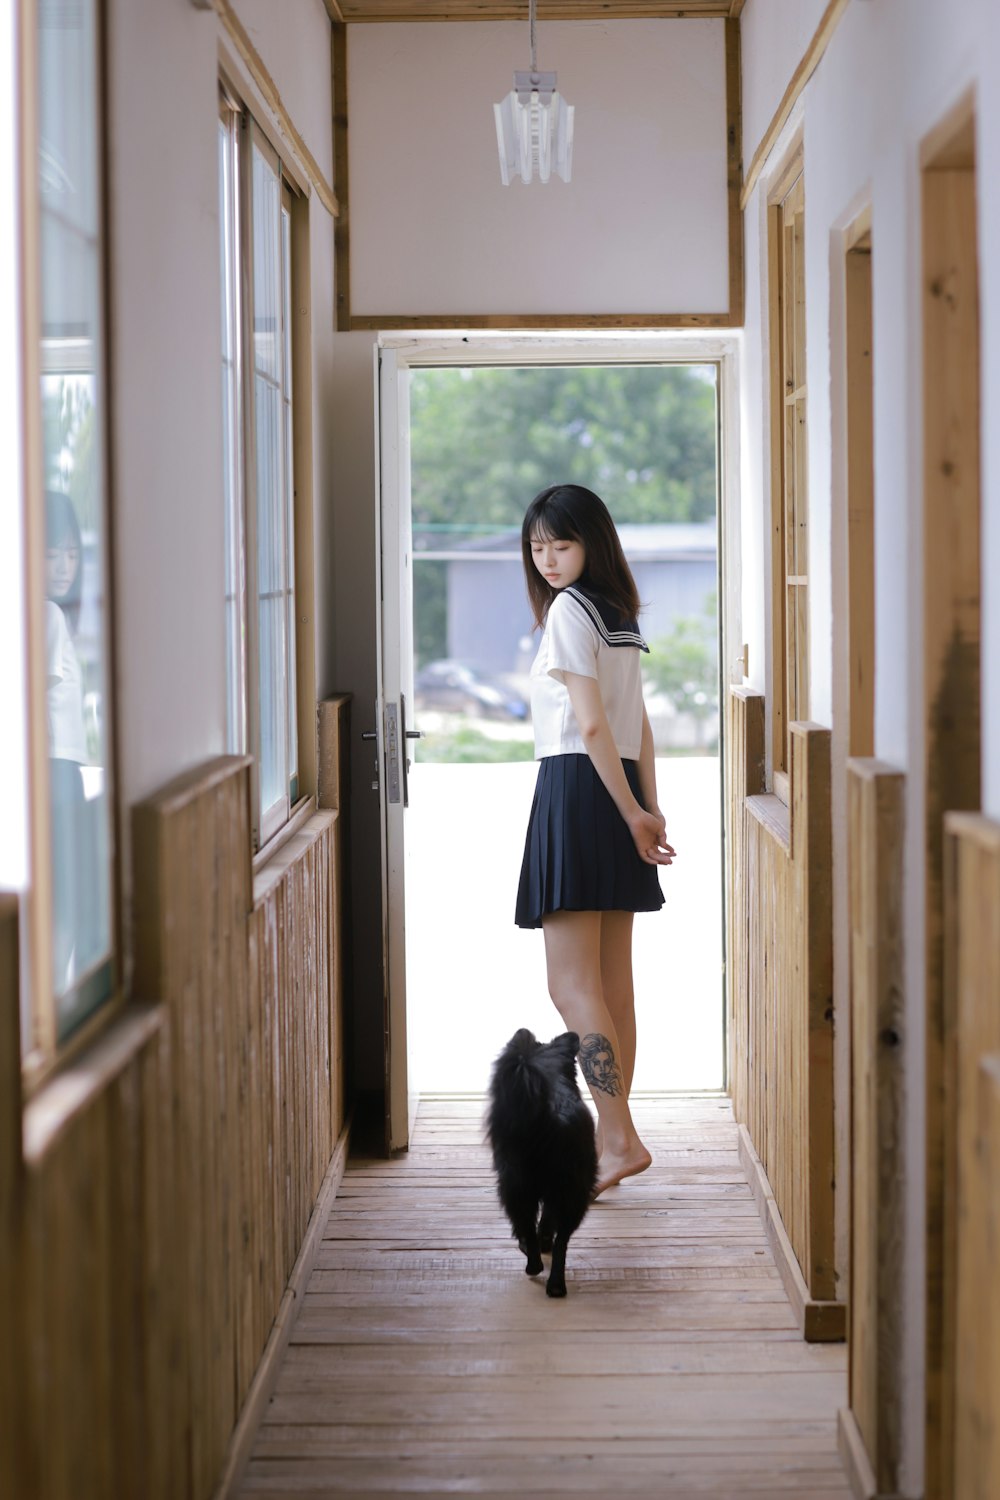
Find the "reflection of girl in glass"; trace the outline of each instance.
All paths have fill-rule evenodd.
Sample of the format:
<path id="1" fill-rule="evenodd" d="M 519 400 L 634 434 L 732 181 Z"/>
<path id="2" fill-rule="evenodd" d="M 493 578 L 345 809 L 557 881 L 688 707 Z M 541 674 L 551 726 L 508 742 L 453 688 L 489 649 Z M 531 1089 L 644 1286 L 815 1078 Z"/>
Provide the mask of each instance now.
<path id="1" fill-rule="evenodd" d="M 82 672 L 74 641 L 78 627 L 82 589 L 82 537 L 73 505 L 66 495 L 55 491 L 46 493 L 46 597 L 47 698 L 52 827 L 51 832 L 53 893 L 55 988 L 58 994 L 68 987 L 79 925 L 78 905 L 83 896 L 78 872 L 84 812 L 84 791 L 81 767 L 88 760 L 84 725 Z"/>

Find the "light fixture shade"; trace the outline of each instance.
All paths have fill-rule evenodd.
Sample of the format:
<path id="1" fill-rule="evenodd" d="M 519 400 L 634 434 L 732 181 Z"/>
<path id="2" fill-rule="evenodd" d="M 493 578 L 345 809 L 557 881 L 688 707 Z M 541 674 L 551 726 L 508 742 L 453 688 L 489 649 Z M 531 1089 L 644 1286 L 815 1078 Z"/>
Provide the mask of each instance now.
<path id="1" fill-rule="evenodd" d="M 556 90 L 556 73 L 515 72 L 513 89 L 494 109 L 502 183 L 507 187 L 517 174 L 527 186 L 536 170 L 540 182 L 547 183 L 553 169 L 567 184 L 571 178 L 574 110 Z"/>

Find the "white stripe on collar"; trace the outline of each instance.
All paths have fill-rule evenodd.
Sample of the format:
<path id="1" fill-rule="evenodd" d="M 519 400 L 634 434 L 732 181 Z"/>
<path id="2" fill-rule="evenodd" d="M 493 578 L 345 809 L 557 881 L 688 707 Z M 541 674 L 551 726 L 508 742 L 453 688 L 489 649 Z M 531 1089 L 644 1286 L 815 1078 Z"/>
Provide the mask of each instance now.
<path id="1" fill-rule="evenodd" d="M 629 628 L 612 631 L 607 626 L 597 605 L 578 589 L 569 584 L 562 591 L 575 599 L 585 608 L 606 644 L 611 647 L 633 647 L 648 653 L 649 647 L 638 630 Z"/>

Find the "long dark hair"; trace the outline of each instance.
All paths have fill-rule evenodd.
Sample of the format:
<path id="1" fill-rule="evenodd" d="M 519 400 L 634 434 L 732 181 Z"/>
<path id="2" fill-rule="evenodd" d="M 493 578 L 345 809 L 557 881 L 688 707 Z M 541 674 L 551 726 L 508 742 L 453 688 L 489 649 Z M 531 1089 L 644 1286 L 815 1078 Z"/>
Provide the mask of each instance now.
<path id="1" fill-rule="evenodd" d="M 539 492 L 528 507 L 522 526 L 522 554 L 529 600 L 538 626 L 543 626 L 553 598 L 558 593 L 536 569 L 531 552 L 532 539 L 577 541 L 584 547 L 586 562 L 582 582 L 615 607 L 628 621 L 637 619 L 641 605 L 635 581 L 624 555 L 615 525 L 605 504 L 595 493 L 584 487 L 570 484 L 551 486 Z"/>
<path id="2" fill-rule="evenodd" d="M 67 495 L 58 491 L 46 491 L 46 529 L 45 544 L 47 549 L 62 548 L 75 548 L 78 558 L 76 574 L 68 591 L 60 598 L 53 600 L 62 610 L 71 634 L 75 635 L 78 627 L 82 593 L 83 551 L 81 530 L 74 506 Z"/>

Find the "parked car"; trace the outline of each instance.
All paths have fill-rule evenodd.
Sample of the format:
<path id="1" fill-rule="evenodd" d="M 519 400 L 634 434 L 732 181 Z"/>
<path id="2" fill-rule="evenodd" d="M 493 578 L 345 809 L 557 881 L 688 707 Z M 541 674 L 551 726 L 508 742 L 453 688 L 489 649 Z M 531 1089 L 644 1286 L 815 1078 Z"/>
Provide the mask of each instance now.
<path id="1" fill-rule="evenodd" d="M 529 714 L 529 706 L 525 699 L 498 676 L 484 671 L 471 664 L 449 659 L 442 659 L 428 664 L 417 673 L 414 684 L 417 710 L 441 710 L 494 719 L 525 721 Z"/>

